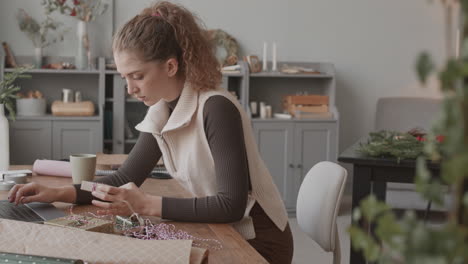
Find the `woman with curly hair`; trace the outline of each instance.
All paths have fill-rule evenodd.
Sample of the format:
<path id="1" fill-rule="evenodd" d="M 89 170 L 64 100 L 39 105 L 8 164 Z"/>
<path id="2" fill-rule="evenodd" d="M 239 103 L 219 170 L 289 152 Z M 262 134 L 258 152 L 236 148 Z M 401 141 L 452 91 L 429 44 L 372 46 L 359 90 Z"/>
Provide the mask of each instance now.
<path id="1" fill-rule="evenodd" d="M 177 221 L 229 223 L 262 255 L 271 263 L 290 263 L 293 255 L 293 241 L 284 204 L 272 179 L 258 152 L 251 128 L 250 120 L 237 100 L 227 91 L 219 87 L 222 76 L 211 44 L 196 17 L 183 7 L 167 2 L 158 2 L 127 22 L 113 38 L 113 51 L 117 69 L 127 84 L 127 91 L 149 107 L 146 117 L 135 128 L 141 132 L 136 144 L 121 168 L 112 175 L 95 180 L 101 183 L 91 194 L 80 190 L 80 185 L 52 188 L 33 183 L 16 186 L 10 193 L 10 202 L 61 201 L 82 204 L 91 203 L 102 208 L 100 213 L 126 215 L 133 213 L 156 216 Z M 142 184 L 161 157 L 168 171 L 184 188 L 192 193 L 193 198 L 178 198 L 149 195 L 137 187 Z"/>

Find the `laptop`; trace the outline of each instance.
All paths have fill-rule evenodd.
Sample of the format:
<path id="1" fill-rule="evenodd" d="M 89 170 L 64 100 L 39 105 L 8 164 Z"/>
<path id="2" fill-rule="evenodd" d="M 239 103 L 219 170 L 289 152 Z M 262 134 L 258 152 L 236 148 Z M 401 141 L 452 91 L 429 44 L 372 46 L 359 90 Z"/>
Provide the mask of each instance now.
<path id="1" fill-rule="evenodd" d="M 65 216 L 66 214 L 61 210 L 49 203 L 40 203 L 36 202 L 27 204 L 22 204 L 16 205 L 13 203 L 11 203 L 7 200 L 0 200 L 0 219 L 5 219 L 21 221 L 29 222 L 42 223 L 45 221 Z"/>

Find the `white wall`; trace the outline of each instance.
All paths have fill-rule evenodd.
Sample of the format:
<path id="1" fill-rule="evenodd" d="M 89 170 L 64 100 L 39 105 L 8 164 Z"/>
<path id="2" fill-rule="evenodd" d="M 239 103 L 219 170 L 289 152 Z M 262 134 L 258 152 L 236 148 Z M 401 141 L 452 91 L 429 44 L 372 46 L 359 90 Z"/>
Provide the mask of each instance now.
<path id="1" fill-rule="evenodd" d="M 419 0 L 292 0 L 288 1 L 280 0 L 181 0 L 180 2 L 200 16 L 208 28 L 221 28 L 233 35 L 240 43 L 244 54 L 261 54 L 263 40 L 278 42 L 278 60 L 303 61 L 325 61 L 334 63 L 337 70 L 337 103 L 341 114 L 340 151 L 373 129 L 376 99 L 385 96 L 435 96 L 439 93 L 434 89 L 423 89 L 419 87 L 413 68 L 416 56 L 421 50 L 427 50 L 434 55 L 438 63 L 444 59 L 444 15 L 439 1 Z M 32 55 L 32 49 L 28 41 L 19 30 L 14 19 L 16 8 L 21 6 L 39 17 L 40 11 L 40 0 L 0 0 L 0 40 L 8 41 L 17 55 Z M 153 1 L 146 0 L 115 0 L 113 16 L 102 18 L 100 22 L 94 23 L 94 35 L 110 37 L 112 29 L 118 27 Z M 45 51 L 49 54 L 73 56 L 74 49 L 73 34 L 70 32 L 67 44 L 57 45 Z M 102 56 L 110 54 L 109 46 L 97 48 Z M 74 27 L 73 20 L 62 17 L 69 25 Z"/>

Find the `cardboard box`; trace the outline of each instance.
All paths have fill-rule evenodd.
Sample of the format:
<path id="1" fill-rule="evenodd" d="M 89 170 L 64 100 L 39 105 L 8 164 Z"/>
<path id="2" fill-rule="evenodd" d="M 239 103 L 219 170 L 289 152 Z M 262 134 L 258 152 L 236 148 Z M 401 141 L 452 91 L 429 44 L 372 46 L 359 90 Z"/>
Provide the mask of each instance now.
<path id="1" fill-rule="evenodd" d="M 287 112 L 296 118 L 298 116 L 298 112 L 305 113 L 329 113 L 329 97 L 321 95 L 289 95 L 284 97 L 283 102 L 283 107 L 285 112 Z"/>

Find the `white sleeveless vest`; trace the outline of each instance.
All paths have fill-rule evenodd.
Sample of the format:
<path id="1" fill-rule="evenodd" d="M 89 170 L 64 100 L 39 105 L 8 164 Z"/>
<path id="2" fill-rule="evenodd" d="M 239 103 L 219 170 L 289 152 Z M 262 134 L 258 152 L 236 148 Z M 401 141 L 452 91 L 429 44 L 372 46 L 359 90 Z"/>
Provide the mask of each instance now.
<path id="1" fill-rule="evenodd" d="M 255 234 L 252 221 L 249 215 L 250 210 L 256 201 L 280 230 L 284 231 L 288 220 L 287 214 L 279 192 L 269 172 L 260 156 L 254 139 L 250 120 L 236 98 L 225 90 L 195 91 L 188 84 L 183 89 L 178 102 L 170 117 L 167 103 L 162 100 L 150 107 L 143 121 L 137 125 L 136 129 L 142 132 L 152 133 L 156 139 L 161 150 L 165 166 L 168 171 L 184 188 L 192 193 L 194 197 L 212 196 L 217 194 L 215 166 L 211 151 L 205 133 L 203 111 L 206 100 L 212 96 L 219 95 L 226 97 L 236 106 L 241 115 L 252 190 L 249 194 L 249 200 L 243 219 L 232 226 L 247 239 L 255 238 Z"/>

